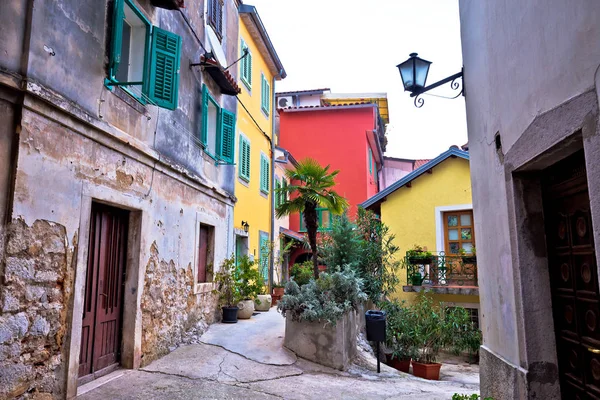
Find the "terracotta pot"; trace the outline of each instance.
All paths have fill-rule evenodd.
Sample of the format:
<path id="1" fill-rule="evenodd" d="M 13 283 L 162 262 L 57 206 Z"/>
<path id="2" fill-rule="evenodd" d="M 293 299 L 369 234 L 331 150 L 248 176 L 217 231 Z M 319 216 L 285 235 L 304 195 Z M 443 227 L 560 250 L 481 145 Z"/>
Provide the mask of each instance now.
<path id="1" fill-rule="evenodd" d="M 255 303 L 255 307 L 256 311 L 269 311 L 271 307 L 272 303 L 272 296 L 270 295 L 258 295 L 256 300 Z"/>
<path id="2" fill-rule="evenodd" d="M 409 371 L 411 360 L 410 358 L 406 359 L 399 359 L 395 357 L 390 357 L 390 361 L 388 365 L 402 372 L 408 373 Z"/>
<path id="3" fill-rule="evenodd" d="M 278 296 L 280 299 L 284 294 L 285 288 L 283 287 L 277 287 L 273 288 L 273 295 Z"/>
<path id="4" fill-rule="evenodd" d="M 442 364 L 438 363 L 429 364 L 425 364 L 412 361 L 413 369 L 413 375 L 422 378 L 430 380 L 439 380 L 440 370 Z"/>
<path id="5" fill-rule="evenodd" d="M 237 315 L 238 311 L 238 307 L 222 307 L 222 322 L 225 323 L 237 323 L 238 318 Z"/>
<path id="6" fill-rule="evenodd" d="M 244 300 L 238 303 L 238 319 L 250 319 L 254 311 L 254 300 Z"/>
<path id="7" fill-rule="evenodd" d="M 281 296 L 273 294 L 272 297 L 272 304 L 275 305 L 276 305 L 281 298 Z"/>

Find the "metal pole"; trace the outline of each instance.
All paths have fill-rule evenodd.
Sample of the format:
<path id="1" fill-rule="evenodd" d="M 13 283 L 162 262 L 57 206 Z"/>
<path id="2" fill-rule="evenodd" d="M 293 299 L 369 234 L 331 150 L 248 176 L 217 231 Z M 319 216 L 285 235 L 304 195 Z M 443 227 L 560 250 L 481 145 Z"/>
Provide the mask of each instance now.
<path id="1" fill-rule="evenodd" d="M 380 351 L 379 346 L 380 342 L 378 340 L 377 343 L 377 372 L 380 373 Z"/>

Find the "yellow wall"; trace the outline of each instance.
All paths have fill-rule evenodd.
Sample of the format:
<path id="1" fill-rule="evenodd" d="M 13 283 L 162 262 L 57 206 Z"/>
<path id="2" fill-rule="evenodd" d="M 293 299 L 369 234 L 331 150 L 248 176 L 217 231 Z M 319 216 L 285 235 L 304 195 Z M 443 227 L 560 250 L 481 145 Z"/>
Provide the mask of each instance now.
<path id="1" fill-rule="evenodd" d="M 461 158 L 449 158 L 433 168 L 433 174 L 425 173 L 413 180 L 410 188 L 405 186 L 398 189 L 387 197 L 386 201 L 381 203 L 381 219 L 390 228 L 390 232 L 396 236 L 395 242 L 400 248 L 399 257 L 404 257 L 407 250 L 413 248 L 415 244 L 422 246 L 433 252 L 437 251 L 436 236 L 435 207 L 468 204 L 472 204 L 470 174 L 468 161 Z M 479 296 L 453 295 L 434 295 L 440 301 L 460 303 L 479 303 Z M 403 300 L 412 300 L 416 293 L 404 293 L 401 287 L 407 284 L 406 268 L 399 271 L 400 282 L 394 297 Z"/>
<path id="2" fill-rule="evenodd" d="M 257 262 L 260 256 L 259 239 L 259 231 L 270 233 L 271 227 L 270 207 L 271 195 L 264 195 L 260 190 L 260 153 L 264 153 L 270 161 L 272 166 L 270 143 L 261 130 L 272 138 L 272 109 L 267 117 L 261 109 L 261 72 L 265 75 L 271 86 L 271 92 L 273 92 L 272 81 L 273 76 L 268 69 L 263 57 L 260 53 L 244 22 L 240 19 L 240 36 L 247 44 L 252 55 L 252 85 L 250 90 L 240 78 L 241 74 L 240 69 L 241 63 L 237 63 L 238 73 L 238 84 L 241 88 L 240 101 L 248 108 L 249 114 L 239 103 L 237 108 L 236 141 L 236 179 L 235 194 L 238 200 L 234 208 L 234 227 L 242 229 L 241 221 L 247 221 L 250 226 L 248 240 L 249 254 L 254 256 Z M 250 141 L 250 181 L 247 183 L 239 178 L 239 150 L 240 134 L 245 135 Z M 251 116 L 255 119 L 261 129 L 256 126 Z"/>

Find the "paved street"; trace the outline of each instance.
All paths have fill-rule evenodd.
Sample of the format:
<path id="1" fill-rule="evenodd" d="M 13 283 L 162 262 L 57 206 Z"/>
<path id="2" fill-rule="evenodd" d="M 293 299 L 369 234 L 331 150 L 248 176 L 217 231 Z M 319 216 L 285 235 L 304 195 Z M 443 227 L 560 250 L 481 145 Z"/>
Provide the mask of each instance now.
<path id="1" fill-rule="evenodd" d="M 422 380 L 382 365 L 382 373 L 377 375 L 375 360 L 368 352 L 361 348 L 357 359 L 348 371 L 337 371 L 296 357 L 290 352 L 283 348 L 284 320 L 272 307 L 271 312 L 258 314 L 250 320 L 239 321 L 236 325 L 214 324 L 201 339 L 202 343 L 181 347 L 164 357 L 139 370 L 121 370 L 80 388 L 78 399 L 87 400 L 128 399 L 291 399 L 429 399 L 450 399 L 453 393 L 479 393 L 478 366 L 444 364 L 442 368 L 442 381 L 436 382 Z"/>

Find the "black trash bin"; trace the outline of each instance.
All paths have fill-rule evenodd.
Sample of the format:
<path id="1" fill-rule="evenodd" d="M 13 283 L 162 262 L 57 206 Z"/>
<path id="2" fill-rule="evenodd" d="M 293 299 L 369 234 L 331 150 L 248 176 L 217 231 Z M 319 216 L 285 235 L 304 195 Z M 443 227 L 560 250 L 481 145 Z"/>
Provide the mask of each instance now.
<path id="1" fill-rule="evenodd" d="M 367 340 L 370 341 L 381 342 L 385 342 L 386 338 L 386 315 L 385 311 L 374 310 L 370 310 L 365 313 L 366 324 Z"/>

